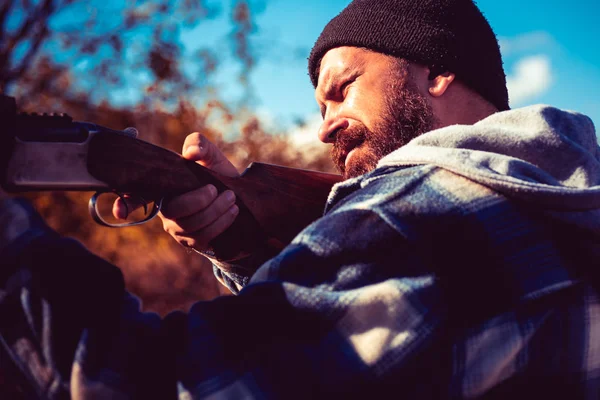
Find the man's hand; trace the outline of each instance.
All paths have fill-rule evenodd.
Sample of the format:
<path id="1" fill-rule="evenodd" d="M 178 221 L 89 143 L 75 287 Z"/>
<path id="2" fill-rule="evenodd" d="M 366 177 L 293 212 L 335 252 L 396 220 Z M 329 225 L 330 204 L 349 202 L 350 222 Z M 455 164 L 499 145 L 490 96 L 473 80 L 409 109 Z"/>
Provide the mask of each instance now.
<path id="1" fill-rule="evenodd" d="M 201 251 L 206 250 L 210 241 L 225 231 L 233 222 L 238 214 L 239 210 L 235 204 L 235 194 L 231 191 L 226 191 L 217 196 L 217 189 L 212 185 L 207 185 L 169 200 L 168 204 L 163 202 L 162 212 L 158 214 L 163 223 L 164 230 L 172 236 L 183 245 Z M 197 162 L 206 167 L 227 176 L 235 176 L 239 175 L 238 171 L 216 146 L 198 132 L 186 136 L 182 152 L 183 157 Z M 119 198 L 114 204 L 113 213 L 116 218 L 123 219 L 127 218 L 127 211 L 139 207 L 139 205 L 125 203 Z"/>

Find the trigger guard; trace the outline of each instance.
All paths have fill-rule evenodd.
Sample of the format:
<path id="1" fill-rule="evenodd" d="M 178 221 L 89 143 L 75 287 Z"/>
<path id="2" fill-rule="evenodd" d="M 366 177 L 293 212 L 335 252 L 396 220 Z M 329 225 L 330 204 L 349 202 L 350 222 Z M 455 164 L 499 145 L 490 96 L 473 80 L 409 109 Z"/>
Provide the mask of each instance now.
<path id="1" fill-rule="evenodd" d="M 153 203 L 152 208 L 148 216 L 144 219 L 140 221 L 115 224 L 109 222 L 103 219 L 98 208 L 98 200 L 101 195 L 109 192 L 96 192 L 90 199 L 88 203 L 88 210 L 93 220 L 98 224 L 102 226 L 114 228 L 120 228 L 141 225 L 155 218 L 161 210 L 163 198 Z M 144 201 L 144 209 L 146 213 L 148 203 Z M 116 193 L 122 200 L 123 195 L 120 193 Z"/>

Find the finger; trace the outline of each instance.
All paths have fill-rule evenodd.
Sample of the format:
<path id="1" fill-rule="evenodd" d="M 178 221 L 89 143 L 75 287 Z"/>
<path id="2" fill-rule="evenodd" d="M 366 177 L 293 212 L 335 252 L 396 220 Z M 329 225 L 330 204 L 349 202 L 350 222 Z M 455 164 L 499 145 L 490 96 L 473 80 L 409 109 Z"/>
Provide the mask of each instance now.
<path id="1" fill-rule="evenodd" d="M 222 174 L 226 176 L 238 176 L 239 174 L 235 167 L 216 146 L 205 137 L 198 132 L 194 132 L 186 137 L 183 147 L 182 153 L 183 157 L 197 162 L 204 166 Z"/>
<path id="2" fill-rule="evenodd" d="M 183 218 L 175 219 L 167 219 L 163 220 L 163 228 L 172 235 L 185 235 L 193 232 L 197 232 L 201 230 L 212 223 L 228 211 L 235 202 L 235 197 L 232 192 L 228 191 L 221 194 L 218 198 L 202 211 Z"/>
<path id="3" fill-rule="evenodd" d="M 221 234 L 232 225 L 240 211 L 237 205 L 233 205 L 222 215 L 210 224 L 204 228 L 202 230 L 191 235 L 174 235 L 174 237 L 178 242 L 187 247 L 191 247 L 197 250 L 202 251 L 207 249 L 210 242 Z"/>
<path id="4" fill-rule="evenodd" d="M 186 193 L 169 200 L 165 205 L 164 203 L 161 211 L 163 216 L 169 219 L 180 219 L 197 213 L 207 208 L 217 197 L 217 189 L 212 185 L 207 185 Z"/>
<path id="5" fill-rule="evenodd" d="M 139 208 L 143 207 L 146 203 L 133 197 L 124 196 L 126 197 L 120 197 L 115 200 L 113 204 L 112 213 L 115 218 L 124 220 L 134 211 Z"/>

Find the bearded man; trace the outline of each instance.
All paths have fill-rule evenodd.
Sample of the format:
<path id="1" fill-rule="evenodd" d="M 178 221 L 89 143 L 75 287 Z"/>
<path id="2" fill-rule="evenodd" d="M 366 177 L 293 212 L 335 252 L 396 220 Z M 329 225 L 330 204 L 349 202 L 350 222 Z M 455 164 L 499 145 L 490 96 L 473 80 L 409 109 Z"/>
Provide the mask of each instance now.
<path id="1" fill-rule="evenodd" d="M 175 313 L 163 319 L 138 312 L 138 305 L 125 291 L 120 273 L 76 244 L 53 233 L 22 200 L 5 199 L 1 206 L 4 297 L 1 310 L 31 331 L 27 337 L 15 329 L 3 329 L 3 345 L 30 380 L 53 396 L 69 389 L 74 397 L 104 396 L 141 397 L 169 396 L 274 398 L 375 397 L 395 393 L 407 398 L 597 398 L 600 366 L 600 318 L 595 265 L 600 256 L 600 153 L 590 118 L 542 105 L 510 111 L 498 43 L 490 26 L 471 0 L 355 0 L 326 26 L 310 54 L 309 72 L 323 116 L 319 139 L 333 145 L 332 157 L 346 179 L 332 189 L 323 217 L 311 224 L 275 257 L 265 262 L 257 254 L 232 265 L 215 264 L 215 275 L 238 295 L 196 304 L 187 314 Z M 209 242 L 229 227 L 237 214 L 233 193 L 218 194 L 210 185 L 172 200 L 162 214 L 165 230 L 186 245 L 205 253 Z M 234 175 L 237 171 L 212 144 L 196 133 L 187 138 L 182 154 L 222 173 Z M 50 272 L 41 265 L 51 259 L 61 259 L 61 266 Z M 78 285 L 67 284 L 60 276 L 77 276 Z M 125 217 L 125 205 L 116 203 L 115 215 Z"/>

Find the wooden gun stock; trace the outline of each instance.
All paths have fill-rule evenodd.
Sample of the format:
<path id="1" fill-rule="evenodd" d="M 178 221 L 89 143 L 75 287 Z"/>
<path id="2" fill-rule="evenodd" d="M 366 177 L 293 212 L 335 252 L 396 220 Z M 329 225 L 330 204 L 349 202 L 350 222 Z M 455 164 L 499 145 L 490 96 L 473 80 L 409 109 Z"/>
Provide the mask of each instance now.
<path id="1" fill-rule="evenodd" d="M 330 188 L 342 178 L 336 175 L 257 163 L 252 163 L 240 177 L 227 177 L 210 170 L 171 151 L 138 139 L 124 131 L 118 131 L 85 122 L 75 122 L 67 115 L 16 114 L 15 99 L 0 95 L 0 183 L 6 190 L 14 192 L 38 190 L 78 190 L 113 191 L 137 196 L 154 201 L 179 195 L 208 184 L 214 185 L 220 193 L 228 189 L 236 192 L 236 202 L 240 211 L 233 225 L 211 243 L 215 258 L 224 261 L 235 260 L 265 245 L 280 247 L 290 242 L 302 229 L 321 216 Z"/>
<path id="2" fill-rule="evenodd" d="M 233 259 L 262 245 L 268 240 L 275 240 L 284 245 L 290 242 L 302 229 L 321 216 L 329 192 L 333 184 L 339 181 L 340 177 L 336 175 L 259 163 L 253 163 L 238 177 L 226 177 L 168 150 L 128 136 L 100 133 L 91 138 L 88 154 L 88 170 L 92 176 L 123 192 L 134 193 L 153 200 L 178 195 L 208 184 L 214 185 L 219 193 L 230 188 L 235 192 L 240 212 L 232 226 L 211 243 L 216 257 L 225 261 Z"/>

